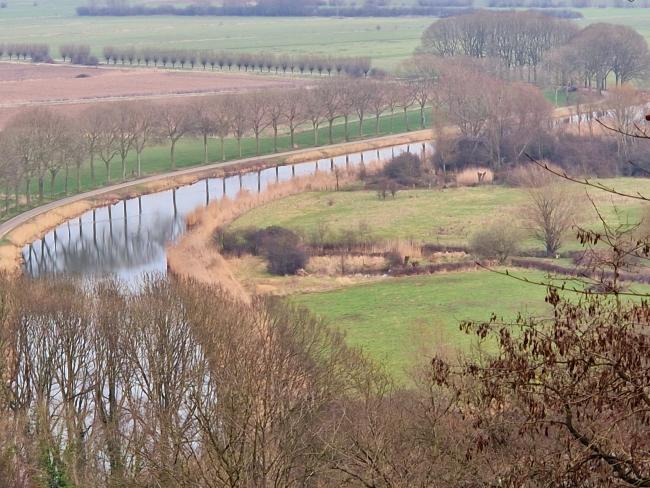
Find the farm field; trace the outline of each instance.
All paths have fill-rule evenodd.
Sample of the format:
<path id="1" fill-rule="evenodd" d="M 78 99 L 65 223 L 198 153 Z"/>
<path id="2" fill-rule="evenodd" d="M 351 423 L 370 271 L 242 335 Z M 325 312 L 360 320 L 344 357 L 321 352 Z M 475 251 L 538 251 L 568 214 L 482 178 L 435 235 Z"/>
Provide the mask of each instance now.
<path id="1" fill-rule="evenodd" d="M 375 66 L 390 69 L 409 56 L 419 43 L 421 33 L 435 19 L 422 17 L 410 18 L 354 18 L 344 19 L 322 18 L 192 17 L 165 16 L 147 17 L 76 17 L 75 7 L 84 3 L 84 0 L 41 0 L 34 8 L 32 0 L 9 0 L 8 8 L 0 10 L 0 42 L 44 42 L 50 44 L 56 52 L 62 43 L 81 42 L 89 44 L 97 55 L 101 55 L 102 48 L 107 45 L 129 45 L 201 49 L 220 49 L 259 52 L 326 54 L 341 56 L 372 56 Z"/>
<path id="2" fill-rule="evenodd" d="M 410 368 L 437 353 L 453 359 L 458 352 L 476 354 L 480 351 L 475 337 L 460 330 L 459 325 L 462 320 L 488 321 L 492 313 L 506 320 L 514 320 L 519 312 L 537 316 L 550 309 L 544 302 L 545 288 L 537 285 L 523 285 L 518 281 L 487 271 L 463 272 L 403 278 L 391 278 L 375 283 L 351 286 L 328 292 L 300 294 L 291 297 L 291 301 L 310 310 L 344 333 L 349 344 L 362 349 L 381 364 L 399 380 L 408 380 Z M 531 279 L 544 279 L 542 272 L 520 271 Z"/>
<path id="3" fill-rule="evenodd" d="M 197 70 L 189 71 L 170 71 L 143 68 L 135 70 L 103 67 L 81 67 L 65 65 L 37 65 L 21 63 L 0 63 L 0 107 L 15 106 L 43 102 L 64 102 L 69 103 L 115 97 L 125 98 L 184 93 L 216 93 L 291 87 L 301 84 L 305 84 L 303 80 L 286 77 L 264 76 L 240 73 L 205 72 Z"/>
<path id="4" fill-rule="evenodd" d="M 314 233 L 324 222 L 332 231 L 353 230 L 362 226 L 367 227 L 370 234 L 379 239 L 410 239 L 422 242 L 445 245 L 466 245 L 471 234 L 496 218 L 507 217 L 514 221 L 520 218 L 518 211 L 526 201 L 525 190 L 496 185 L 465 187 L 440 190 L 411 190 L 398 192 L 395 199 L 380 200 L 375 191 L 317 192 L 305 193 L 280 200 L 253 210 L 234 222 L 233 228 L 258 227 L 277 225 L 289 228 L 307 235 Z M 639 201 L 617 197 L 595 190 L 590 192 L 603 215 L 611 223 L 640 221 L 645 207 Z M 617 178 L 600 181 L 606 185 L 613 186 L 622 191 L 650 195 L 650 179 Z M 585 203 L 581 221 L 587 226 L 596 226 L 598 222 L 596 213 Z M 525 248 L 542 250 L 541 244 L 529 238 L 524 244 Z M 563 251 L 578 249 L 578 243 L 568 237 Z M 574 184 L 577 199 L 585 196 L 578 184 Z"/>
<path id="5" fill-rule="evenodd" d="M 295 87 L 306 82 L 300 79 L 237 73 L 218 73 L 198 71 L 170 71 L 142 68 L 138 70 L 101 67 L 96 68 L 59 65 L 12 63 L 0 63 L 0 129 L 9 118 L 23 108 L 38 105 L 48 105 L 73 116 L 91 104 L 113 100 L 147 99 L 168 98 L 172 95 L 188 95 L 230 93 L 263 89 Z"/>
<path id="6" fill-rule="evenodd" d="M 0 42 L 47 42 L 56 54 L 60 44 L 74 42 L 89 44 L 97 55 L 101 55 L 102 48 L 107 45 L 123 46 L 128 45 L 202 49 L 220 49 L 246 51 L 269 51 L 279 53 L 335 54 L 341 56 L 372 56 L 375 66 L 386 69 L 394 69 L 401 61 L 410 56 L 419 43 L 421 34 L 436 18 L 430 17 L 373 18 L 205 17 L 154 16 L 150 17 L 77 17 L 74 9 L 85 2 L 81 0 L 9 0 L 7 8 L 0 9 Z M 634 27 L 646 37 L 650 37 L 650 9 L 591 8 L 579 10 L 585 17 L 577 22 L 582 25 L 598 22 L 611 22 Z"/>

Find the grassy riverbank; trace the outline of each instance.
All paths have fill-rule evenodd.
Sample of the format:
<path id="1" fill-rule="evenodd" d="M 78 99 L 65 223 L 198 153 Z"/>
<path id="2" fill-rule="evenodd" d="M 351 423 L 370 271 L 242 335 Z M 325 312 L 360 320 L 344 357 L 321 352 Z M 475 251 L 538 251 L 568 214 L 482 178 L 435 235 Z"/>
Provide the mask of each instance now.
<path id="1" fill-rule="evenodd" d="M 359 122 L 354 120 L 349 123 L 349 136 L 352 141 L 407 132 L 407 124 L 402 113 L 384 115 L 380 120 L 379 131 L 375 131 L 375 118 L 364 120 L 362 136 L 359 132 Z M 56 200 L 66 196 L 65 190 L 66 184 L 65 174 L 62 170 L 52 189 L 48 180 L 45 184 L 45 202 L 37 202 L 37 185 L 33 181 L 31 186 L 32 204 L 28 206 L 23 204 L 4 214 L 4 203 L 0 197 L 0 223 L 18 214 L 44 203 Z M 293 149 L 288 134 L 282 133 L 278 138 L 278 153 L 296 149 L 304 149 L 329 145 L 328 127 L 320 127 L 317 132 L 318 145 L 313 131 L 304 126 L 296 134 Z M 180 140 L 176 147 L 176 167 L 180 169 L 200 166 L 204 164 L 203 143 L 200 139 L 187 137 Z M 169 146 L 165 143 L 147 148 L 142 153 L 142 175 L 146 176 L 163 173 L 170 170 Z M 106 168 L 100 159 L 95 164 L 96 181 L 93 185 L 89 163 L 82 165 L 80 173 L 81 193 L 110 184 Z M 232 138 L 226 139 L 224 145 L 226 162 L 256 156 L 256 143 L 253 137 L 242 138 L 242 153 L 240 157 L 237 141 Z M 219 140 L 211 139 L 209 143 L 209 162 L 223 161 Z M 274 154 L 273 138 L 267 134 L 260 139 L 260 157 Z M 408 112 L 408 126 L 409 130 L 420 129 L 420 113 L 416 110 Z M 333 144 L 345 143 L 344 124 L 335 124 L 333 132 Z M 111 183 L 119 183 L 121 172 L 120 162 L 114 159 L 110 165 Z M 67 179 L 68 195 L 76 194 L 76 171 L 71 167 Z M 132 175 L 136 166 L 136 156 L 133 150 L 127 159 L 127 174 Z M 427 128 L 430 123 L 430 113 L 425 114 Z"/>

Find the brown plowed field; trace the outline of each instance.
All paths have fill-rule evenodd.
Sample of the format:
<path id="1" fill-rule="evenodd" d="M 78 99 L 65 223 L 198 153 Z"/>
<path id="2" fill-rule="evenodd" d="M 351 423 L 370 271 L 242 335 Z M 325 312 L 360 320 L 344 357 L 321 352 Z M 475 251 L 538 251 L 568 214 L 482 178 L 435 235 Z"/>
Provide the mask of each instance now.
<path id="1" fill-rule="evenodd" d="M 50 105 L 74 114 L 89 104 L 132 99 L 159 99 L 206 94 L 228 93 L 280 87 L 296 86 L 304 81 L 289 78 L 254 74 L 203 71 L 198 69 L 185 71 L 142 68 L 135 69 L 115 67 L 86 68 L 77 66 L 18 63 L 0 63 L 0 128 L 14 114 L 26 107 L 38 105 Z"/>

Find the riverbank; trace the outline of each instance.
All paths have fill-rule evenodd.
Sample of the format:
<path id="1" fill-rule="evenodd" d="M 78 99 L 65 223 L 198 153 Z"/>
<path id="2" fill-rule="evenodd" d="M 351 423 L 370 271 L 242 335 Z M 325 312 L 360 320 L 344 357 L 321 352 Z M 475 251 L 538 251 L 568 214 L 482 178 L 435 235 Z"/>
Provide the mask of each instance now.
<path id="1" fill-rule="evenodd" d="M 167 248 L 167 260 L 168 272 L 175 276 L 193 279 L 202 283 L 219 286 L 246 302 L 251 299 L 251 295 L 234 275 L 227 260 L 221 255 L 214 240 L 214 235 L 217 229 L 225 226 L 244 214 L 256 208 L 287 197 L 309 191 L 322 191 L 333 190 L 338 187 L 348 185 L 358 179 L 358 173 L 353 168 L 340 173 L 322 172 L 311 176 L 297 177 L 288 181 L 272 184 L 262 193 L 243 193 L 234 199 L 222 199 L 196 211 L 185 219 L 189 230 L 179 242 Z M 377 161 L 367 170 L 374 171 L 382 166 L 383 161 Z"/>
<path id="2" fill-rule="evenodd" d="M 306 149 L 221 163 L 215 163 L 148 177 L 102 188 L 69 197 L 35 208 L 15 217 L 0 225 L 0 272 L 14 273 L 19 272 L 21 263 L 21 251 L 24 246 L 40 238 L 49 231 L 67 220 L 74 219 L 89 210 L 125 199 L 163 191 L 184 186 L 209 177 L 226 177 L 238 174 L 259 171 L 270 167 L 287 165 L 410 143 L 422 143 L 432 139 L 431 131 L 427 129 L 402 134 L 386 136 L 360 141 L 338 144 L 318 149 Z"/>

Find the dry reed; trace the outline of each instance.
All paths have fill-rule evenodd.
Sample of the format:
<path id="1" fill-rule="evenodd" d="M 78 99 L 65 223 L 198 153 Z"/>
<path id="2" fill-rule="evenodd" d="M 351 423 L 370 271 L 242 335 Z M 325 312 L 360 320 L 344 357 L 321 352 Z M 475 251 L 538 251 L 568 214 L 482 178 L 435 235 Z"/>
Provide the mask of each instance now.
<path id="1" fill-rule="evenodd" d="M 494 176 L 493 172 L 489 168 L 475 167 L 469 167 L 464 169 L 456 174 L 456 182 L 457 186 L 476 186 L 482 184 L 487 184 L 492 183 Z"/>
<path id="2" fill-rule="evenodd" d="M 289 196 L 308 191 L 331 191 L 354 182 L 359 174 L 354 170 L 338 170 L 336 173 L 324 172 L 304 177 L 297 177 L 291 180 L 270 185 L 264 192 L 258 193 L 242 192 L 234 199 L 225 198 L 190 214 L 185 220 L 189 231 L 177 244 L 169 246 L 167 253 L 168 270 L 176 276 L 193 278 L 201 282 L 219 285 L 241 299 L 249 301 L 251 297 L 235 278 L 228 265 L 227 260 L 220 255 L 213 239 L 215 231 L 253 209 Z M 380 161 L 365 166 L 368 172 L 379 171 L 384 163 Z"/>

